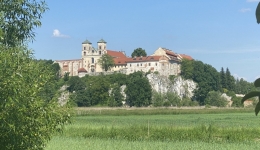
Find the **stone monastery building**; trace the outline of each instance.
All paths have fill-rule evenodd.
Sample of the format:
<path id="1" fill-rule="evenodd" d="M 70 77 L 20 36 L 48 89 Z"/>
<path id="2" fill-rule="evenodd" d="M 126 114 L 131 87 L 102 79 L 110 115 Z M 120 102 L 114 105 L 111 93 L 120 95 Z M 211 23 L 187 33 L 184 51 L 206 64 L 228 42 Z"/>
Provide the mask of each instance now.
<path id="1" fill-rule="evenodd" d="M 93 47 L 91 42 L 87 40 L 82 43 L 81 59 L 68 60 L 57 60 L 54 62 L 58 63 L 61 69 L 61 74 L 63 75 L 68 71 L 70 76 L 77 76 L 82 77 L 87 74 L 91 75 L 95 75 L 100 73 L 104 71 L 98 63 L 98 59 L 104 54 L 107 54 L 113 57 L 115 65 L 109 72 L 119 72 L 123 73 L 128 74 L 138 71 L 148 72 L 149 71 L 153 72 L 157 71 L 161 75 L 167 76 L 172 75 L 178 75 L 180 72 L 180 63 L 183 58 L 187 59 L 192 60 L 192 57 L 184 54 L 178 54 L 168 49 L 159 47 L 151 56 L 143 57 L 138 57 L 130 58 L 132 57 L 127 57 L 123 51 L 119 51 L 107 50 L 107 42 L 102 39 L 97 42 L 97 48 Z"/>

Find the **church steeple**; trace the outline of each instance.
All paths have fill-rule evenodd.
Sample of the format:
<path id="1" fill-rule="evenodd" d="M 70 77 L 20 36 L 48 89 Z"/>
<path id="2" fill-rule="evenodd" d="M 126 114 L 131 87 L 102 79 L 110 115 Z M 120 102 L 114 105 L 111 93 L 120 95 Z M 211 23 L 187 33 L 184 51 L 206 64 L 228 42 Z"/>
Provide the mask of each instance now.
<path id="1" fill-rule="evenodd" d="M 86 39 L 83 43 L 82 41 L 82 56 L 86 56 L 87 55 L 87 51 L 88 51 L 92 50 L 92 43 Z"/>
<path id="2" fill-rule="evenodd" d="M 102 39 L 97 42 L 98 46 L 97 50 L 99 51 L 99 55 L 105 54 L 106 52 L 106 43 L 108 43 L 104 40 Z"/>

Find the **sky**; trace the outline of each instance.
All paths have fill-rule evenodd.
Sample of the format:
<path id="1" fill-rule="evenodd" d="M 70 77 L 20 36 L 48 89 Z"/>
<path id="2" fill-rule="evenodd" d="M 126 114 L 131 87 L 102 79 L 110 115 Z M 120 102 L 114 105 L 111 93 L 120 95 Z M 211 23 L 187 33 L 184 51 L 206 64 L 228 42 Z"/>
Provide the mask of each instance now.
<path id="1" fill-rule="evenodd" d="M 81 43 L 87 39 L 96 47 L 99 40 L 103 38 L 107 43 L 107 50 L 125 51 L 128 57 L 137 48 L 144 48 L 149 56 L 161 46 L 180 54 L 187 54 L 194 58 L 210 65 L 220 71 L 222 66 L 226 70 L 227 67 L 235 78 L 243 78 L 251 83 L 258 77 L 260 77 L 260 24 L 256 24 L 255 11 L 259 0 L 156 0 L 77 0 L 73 1 L 67 0 L 60 1 L 56 0 L 45 0 L 48 5 L 49 10 L 43 14 L 42 22 L 42 26 L 33 30 L 36 34 L 35 41 L 28 46 L 34 50 L 36 59 L 47 59 L 58 60 L 77 59 L 81 58 Z"/>

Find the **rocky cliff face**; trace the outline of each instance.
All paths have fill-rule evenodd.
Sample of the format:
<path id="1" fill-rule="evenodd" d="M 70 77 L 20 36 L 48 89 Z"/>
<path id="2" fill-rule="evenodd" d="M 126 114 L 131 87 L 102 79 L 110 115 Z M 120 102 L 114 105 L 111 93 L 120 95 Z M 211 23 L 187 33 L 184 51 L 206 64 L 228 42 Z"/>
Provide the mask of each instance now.
<path id="1" fill-rule="evenodd" d="M 175 78 L 173 82 L 168 79 L 168 77 L 158 75 L 154 74 L 148 74 L 147 77 L 148 78 L 153 90 L 154 90 L 161 93 L 172 92 L 174 92 L 182 98 L 182 97 L 186 96 L 190 98 L 193 96 L 193 92 L 196 88 L 197 86 L 195 82 L 191 80 L 187 80 L 181 79 L 183 78 L 179 76 Z"/>

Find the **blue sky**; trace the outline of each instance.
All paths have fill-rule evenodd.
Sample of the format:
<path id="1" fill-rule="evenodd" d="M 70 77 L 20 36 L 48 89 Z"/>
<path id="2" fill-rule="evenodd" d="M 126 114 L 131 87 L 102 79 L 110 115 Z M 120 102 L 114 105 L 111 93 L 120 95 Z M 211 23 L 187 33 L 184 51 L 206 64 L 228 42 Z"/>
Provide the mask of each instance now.
<path id="1" fill-rule="evenodd" d="M 43 15 L 42 26 L 36 29 L 36 37 L 34 42 L 29 45 L 35 52 L 36 59 L 50 59 L 55 60 L 74 59 L 81 58 L 81 43 L 86 39 L 92 42 L 92 46 L 96 47 L 96 42 L 102 38 L 107 42 L 107 49 L 112 50 L 124 50 L 129 57 L 135 48 L 141 47 L 146 50 L 147 54 L 150 55 L 161 46 L 172 50 L 177 53 L 186 54 L 191 56 L 195 59 L 211 65 L 220 71 L 221 67 L 228 68 L 235 77 L 242 77 L 251 82 L 260 76 L 260 69 L 259 65 L 260 59 L 260 25 L 256 24 L 255 10 L 259 0 L 159 0 L 77 0 L 73 1 L 65 0 L 61 1 L 55 0 L 46 0 L 49 10 Z"/>

